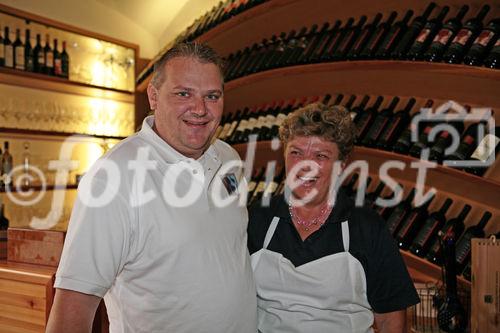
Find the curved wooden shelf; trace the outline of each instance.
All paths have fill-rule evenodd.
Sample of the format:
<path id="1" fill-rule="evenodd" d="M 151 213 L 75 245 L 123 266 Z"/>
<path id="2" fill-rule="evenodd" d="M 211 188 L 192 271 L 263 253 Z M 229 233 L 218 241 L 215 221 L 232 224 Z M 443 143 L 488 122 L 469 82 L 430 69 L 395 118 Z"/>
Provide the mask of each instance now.
<path id="1" fill-rule="evenodd" d="M 370 61 L 348 61 L 312 64 L 280 68 L 261 72 L 233 80 L 227 83 L 225 87 L 225 104 L 226 110 L 234 110 L 247 106 L 257 105 L 271 101 L 277 98 L 286 100 L 303 96 L 312 96 L 335 92 L 362 95 L 366 94 L 431 98 L 438 100 L 453 100 L 474 106 L 486 106 L 494 108 L 500 108 L 500 71 L 486 68 L 439 63 L 396 61 L 368 60 Z M 500 122 L 500 113 L 496 113 L 496 119 Z"/>
<path id="2" fill-rule="evenodd" d="M 129 103 L 134 103 L 134 93 L 127 91 L 103 87 L 72 81 L 62 78 L 45 75 L 37 73 L 28 72 L 2 67 L 0 67 L 0 83 L 19 86 L 36 89 L 50 91 L 80 95 L 90 97 L 112 99 L 118 101 Z"/>
<path id="3" fill-rule="evenodd" d="M 398 20 L 409 9 L 414 10 L 414 16 L 417 16 L 425 10 L 428 2 L 413 0 L 400 1 L 396 0 L 387 0 L 373 5 L 373 1 L 367 0 L 359 0 L 347 2 L 340 0 L 270 0 L 230 18 L 198 37 L 196 41 L 207 43 L 211 46 L 220 54 L 225 57 L 234 52 L 243 49 L 281 32 L 287 32 L 294 29 L 298 30 L 305 26 L 309 27 L 316 23 L 319 27 L 325 22 L 332 23 L 338 19 L 344 22 L 350 17 L 357 19 L 364 14 L 368 17 L 368 21 L 378 13 L 382 13 L 385 19 L 393 11 L 398 12 Z M 469 13 L 475 13 L 485 2 L 481 0 L 470 0 L 466 2 L 460 0 L 435 0 L 434 2 L 439 6 L 447 5 L 451 7 L 450 12 L 455 12 L 462 4 L 467 3 L 470 7 Z M 152 75 L 148 75 L 136 88 L 140 91 L 144 91 Z M 499 8 L 493 6 L 486 20 L 498 13 Z M 152 65 L 158 57 L 154 58 L 146 68 L 137 78 L 141 78 Z"/>

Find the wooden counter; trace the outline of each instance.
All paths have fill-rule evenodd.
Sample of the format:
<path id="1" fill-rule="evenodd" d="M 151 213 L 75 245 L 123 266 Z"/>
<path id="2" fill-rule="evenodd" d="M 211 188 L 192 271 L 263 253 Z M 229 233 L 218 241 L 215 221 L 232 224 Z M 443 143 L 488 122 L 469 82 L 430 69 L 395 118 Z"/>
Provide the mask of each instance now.
<path id="1" fill-rule="evenodd" d="M 5 333 L 23 333 L 44 332 L 52 303 L 54 291 L 53 285 L 56 269 L 55 267 L 36 265 L 0 261 L 0 332 Z"/>

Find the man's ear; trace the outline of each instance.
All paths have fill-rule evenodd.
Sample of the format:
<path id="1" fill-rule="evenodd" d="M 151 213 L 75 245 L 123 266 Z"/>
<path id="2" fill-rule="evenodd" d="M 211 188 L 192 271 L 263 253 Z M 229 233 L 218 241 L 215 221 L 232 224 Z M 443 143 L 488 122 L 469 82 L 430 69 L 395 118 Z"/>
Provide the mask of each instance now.
<path id="1" fill-rule="evenodd" d="M 148 99 L 150 107 L 151 110 L 155 110 L 157 107 L 158 99 L 158 95 L 159 93 L 156 87 L 150 82 L 148 85 L 147 90 Z"/>

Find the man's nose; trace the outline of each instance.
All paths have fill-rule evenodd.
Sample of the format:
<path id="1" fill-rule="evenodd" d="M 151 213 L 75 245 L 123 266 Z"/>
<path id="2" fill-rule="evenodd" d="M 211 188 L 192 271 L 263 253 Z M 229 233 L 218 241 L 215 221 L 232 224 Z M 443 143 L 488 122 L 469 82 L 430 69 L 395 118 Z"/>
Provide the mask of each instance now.
<path id="1" fill-rule="evenodd" d="M 192 109 L 191 112 L 199 116 L 204 116 L 207 112 L 207 111 L 204 99 L 201 97 L 199 98 L 194 98 Z"/>

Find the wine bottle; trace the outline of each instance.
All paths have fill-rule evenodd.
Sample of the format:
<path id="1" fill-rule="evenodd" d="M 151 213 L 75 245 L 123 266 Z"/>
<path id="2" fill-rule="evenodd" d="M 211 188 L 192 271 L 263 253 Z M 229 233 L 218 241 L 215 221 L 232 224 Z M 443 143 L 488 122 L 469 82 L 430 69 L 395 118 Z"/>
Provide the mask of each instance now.
<path id="1" fill-rule="evenodd" d="M 381 180 L 375 189 L 375 190 L 366 194 L 364 200 L 364 205 L 373 209 L 375 209 L 375 202 L 379 197 L 385 187 L 385 183 Z"/>
<path id="2" fill-rule="evenodd" d="M 272 140 L 274 136 L 274 127 L 277 122 L 277 118 L 278 116 L 282 111 L 285 107 L 286 103 L 284 100 L 277 104 L 275 108 L 269 111 L 266 116 L 266 132 L 261 134 L 259 134 L 260 138 L 260 140 L 266 140 L 264 141 Z"/>
<path id="3" fill-rule="evenodd" d="M 283 35 L 280 49 L 276 57 L 273 61 L 273 67 L 282 67 L 287 65 L 286 60 L 290 58 L 294 51 L 297 46 L 298 41 L 296 37 L 296 31 L 292 30 L 287 35 Z M 264 65 L 267 60 L 268 54 L 272 48 L 272 45 L 269 45 L 263 56 L 264 59 L 258 60 L 256 65 L 257 69 L 254 71 L 259 71 Z"/>
<path id="4" fill-rule="evenodd" d="M 2 202 L 0 197 L 0 230 L 4 231 L 8 229 L 9 227 L 9 220 L 6 216 L 4 207 L 6 206 Z"/>
<path id="5" fill-rule="evenodd" d="M 321 60 L 324 61 L 329 61 L 333 59 L 333 55 L 334 55 L 336 51 L 343 42 L 346 36 L 352 28 L 352 24 L 354 23 L 354 19 L 353 18 L 349 18 L 345 25 L 341 28 L 338 31 L 335 35 L 333 40 L 331 41 L 331 45 L 326 49 L 325 49 L 323 54 L 321 56 Z"/>
<path id="6" fill-rule="evenodd" d="M 448 166 L 452 167 L 456 167 L 458 161 L 464 161 L 468 159 L 472 154 L 478 143 L 479 131 L 482 133 L 486 133 L 486 124 L 483 122 L 478 122 L 470 125 L 462 136 L 461 141 L 457 149 L 449 155 L 444 158 L 448 161 Z"/>
<path id="7" fill-rule="evenodd" d="M 441 29 L 443 21 L 449 10 L 449 6 L 444 6 L 436 17 L 428 21 L 417 37 L 413 42 L 407 53 L 405 58 L 411 60 L 422 60 L 425 53 L 437 34 Z"/>
<path id="8" fill-rule="evenodd" d="M 225 118 L 223 123 L 221 120 L 221 124 L 218 129 L 216 133 L 216 137 L 219 139 L 224 141 L 231 136 L 230 129 L 231 131 L 233 124 L 235 127 L 237 123 L 242 111 L 239 109 L 235 111 L 235 112 L 227 114 Z"/>
<path id="9" fill-rule="evenodd" d="M 443 226 L 446 221 L 446 213 L 453 201 L 447 198 L 441 207 L 438 211 L 431 214 L 428 217 L 424 222 L 422 228 L 418 231 L 417 235 L 412 243 L 409 251 L 420 257 L 424 257 L 427 253 L 431 244 L 431 241 L 433 238 Z"/>
<path id="10" fill-rule="evenodd" d="M 427 209 L 434 198 L 433 196 L 424 203 L 417 207 L 413 208 L 405 219 L 401 224 L 401 226 L 395 237 L 399 247 L 404 250 L 408 250 L 413 241 L 413 240 L 420 229 L 423 223 L 426 219 L 428 215 Z"/>
<path id="11" fill-rule="evenodd" d="M 462 20 L 467 12 L 469 8 L 467 5 L 462 6 L 455 18 L 449 19 L 435 37 L 428 50 L 424 54 L 424 60 L 435 62 L 440 61 L 443 55 L 453 40 L 455 36 L 462 27 Z"/>
<path id="12" fill-rule="evenodd" d="M 250 51 L 250 47 L 244 47 L 246 48 L 242 51 L 237 52 L 237 57 L 235 57 L 235 60 L 233 64 L 231 64 L 230 69 L 229 68 L 226 75 L 227 79 L 227 80 L 231 80 L 237 78 L 237 74 L 239 71 L 243 66 L 248 59 Z"/>
<path id="13" fill-rule="evenodd" d="M 433 239 L 429 248 L 429 250 L 426 256 L 426 259 L 433 263 L 440 265 L 442 264 L 441 241 L 442 235 L 447 235 L 452 234 L 458 239 L 464 231 L 465 227 L 464 221 L 471 209 L 471 205 L 465 204 L 458 216 L 447 221 L 440 231 Z"/>
<path id="14" fill-rule="evenodd" d="M 345 103 L 344 107 L 350 112 L 351 109 L 353 104 L 356 99 L 356 94 L 355 96 L 354 94 L 350 96 L 349 100 Z M 340 100 L 338 104 L 340 105 Z"/>
<path id="15" fill-rule="evenodd" d="M 312 58 L 315 54 L 318 49 L 322 44 L 323 42 L 328 36 L 330 25 L 328 22 L 325 22 L 318 33 L 314 35 L 311 41 L 301 57 L 299 57 L 298 62 L 299 63 L 303 64 L 310 63 Z"/>
<path id="16" fill-rule="evenodd" d="M 250 182 L 249 185 L 248 198 L 247 196 L 248 202 L 247 206 L 248 205 L 252 205 L 257 197 L 261 195 L 265 189 L 266 187 L 265 167 L 262 167 L 256 177 L 254 183 Z"/>
<path id="17" fill-rule="evenodd" d="M 22 159 L 23 173 L 24 175 L 23 180 L 23 184 L 21 184 L 25 187 L 29 187 L 31 184 L 31 179 L 29 176 L 30 171 L 31 167 L 31 155 L 29 149 L 29 142 L 24 142 L 23 145 L 24 150 L 23 152 Z"/>
<path id="18" fill-rule="evenodd" d="M 500 150 L 500 127 L 495 127 L 494 133 L 489 133 L 481 140 L 469 159 L 473 161 L 478 162 L 484 163 L 484 166 L 466 168 L 466 172 L 467 171 L 476 175 L 481 176 L 487 171 L 487 162 L 494 160 L 496 156 Z"/>
<path id="19" fill-rule="evenodd" d="M 492 48 L 495 43 L 499 38 L 500 34 L 500 18 L 497 18 L 490 21 L 487 25 L 476 38 L 464 58 L 464 63 L 468 65 L 478 66 L 481 65 L 486 55 L 488 50 L 492 49 Z"/>
<path id="20" fill-rule="evenodd" d="M 340 28 L 342 22 L 338 19 L 333 26 L 327 33 L 326 35 L 319 44 L 316 51 L 313 54 L 309 59 L 309 63 L 321 61 L 324 54 L 328 53 L 328 51 L 333 43 L 335 42 L 336 38 L 339 34 Z"/>
<path id="21" fill-rule="evenodd" d="M 275 35 L 271 36 L 270 42 L 265 59 L 261 64 L 258 71 L 263 71 L 277 67 L 277 59 L 281 58 L 285 50 L 285 43 L 284 39 L 286 38 L 286 33 L 282 32 L 277 36 Z M 256 49 L 252 52 L 253 56 L 249 60 L 250 65 L 258 52 L 258 45 L 254 43 L 254 49 Z"/>
<path id="22" fill-rule="evenodd" d="M 34 64 L 35 60 L 34 59 L 34 53 L 33 48 L 31 44 L 30 31 L 29 29 L 26 29 L 25 34 L 25 47 L 24 51 L 25 61 L 24 59 L 25 65 L 25 70 L 28 71 L 33 72 L 35 71 Z"/>
<path id="23" fill-rule="evenodd" d="M 20 70 L 25 70 L 25 47 L 21 40 L 20 29 L 16 29 L 16 38 L 13 44 L 12 43 L 14 58 L 14 68 Z"/>
<path id="24" fill-rule="evenodd" d="M 2 176 L 4 184 L 6 187 L 12 183 L 12 175 L 10 174 L 12 170 L 13 166 L 13 158 L 9 151 L 9 142 L 5 140 L 4 145 L 4 151 L 2 155 L 1 162 Z"/>
<path id="25" fill-rule="evenodd" d="M 477 224 L 467 228 L 463 235 L 459 239 L 457 243 L 456 250 L 456 263 L 459 271 L 463 271 L 467 261 L 470 259 L 471 249 L 471 238 L 483 238 L 485 235 L 484 229 L 486 225 L 490 219 L 492 215 L 491 213 L 487 211 L 483 215 L 481 219 Z"/>
<path id="26" fill-rule="evenodd" d="M 323 101 L 322 99 L 321 104 L 325 105 L 329 105 L 328 104 L 331 98 L 331 95 L 329 94 L 325 94 L 327 95 L 323 96 Z"/>
<path id="27" fill-rule="evenodd" d="M 372 106 L 368 108 L 363 112 L 358 114 L 354 120 L 357 130 L 356 142 L 361 142 L 365 136 L 369 128 L 373 122 L 377 114 L 378 110 L 380 106 L 383 101 L 383 96 L 378 96 L 376 100 Z"/>
<path id="28" fill-rule="evenodd" d="M 391 54 L 391 58 L 396 59 L 407 59 L 407 53 L 419 35 L 426 24 L 429 17 L 436 5 L 433 1 L 426 8 L 422 15 L 415 17 L 412 22 L 401 38 L 399 42 L 394 49 Z"/>
<path id="29" fill-rule="evenodd" d="M 394 151 L 401 154 L 408 154 L 413 144 L 412 137 L 412 133 L 418 130 L 418 131 L 418 133 L 421 133 L 424 126 L 419 125 L 418 129 L 415 126 L 413 122 L 413 118 L 419 114 L 419 112 L 415 112 L 410 120 L 410 124 L 401 134 L 397 140 L 393 148 Z M 433 104 L 433 100 L 428 99 L 423 109 L 431 108 Z M 420 152 L 417 154 L 420 155 Z"/>
<path id="30" fill-rule="evenodd" d="M 483 26 L 482 22 L 486 15 L 490 9 L 490 5 L 483 5 L 483 6 L 476 16 L 465 23 L 462 29 L 458 32 L 443 56 L 443 60 L 448 63 L 460 63 L 468 49 L 470 48 L 474 40 L 481 30 Z"/>
<path id="31" fill-rule="evenodd" d="M 53 42 L 54 44 L 53 52 L 54 68 L 54 75 L 59 77 L 62 76 L 62 61 L 60 52 L 58 50 L 58 40 L 56 39 L 55 38 Z"/>
<path id="32" fill-rule="evenodd" d="M 332 104 L 333 105 L 341 105 L 342 99 L 343 101 L 344 95 L 342 94 L 338 94 L 336 98 Z"/>
<path id="33" fill-rule="evenodd" d="M 403 131 L 407 128 L 409 124 L 411 119 L 410 112 L 416 102 L 415 98 L 410 98 L 405 108 L 395 113 L 393 117 L 388 120 L 388 124 L 383 130 L 376 144 L 377 148 L 391 151 L 396 141 Z"/>
<path id="34" fill-rule="evenodd" d="M 381 111 L 382 112 L 377 113 L 371 125 L 368 130 L 366 135 L 361 139 L 361 145 L 369 147 L 374 147 L 376 143 L 379 139 L 382 133 L 393 117 L 394 113 L 393 112 L 395 108 L 399 101 L 399 97 L 394 97 L 391 102 L 389 106 Z"/>
<path id="35" fill-rule="evenodd" d="M 296 43 L 291 45 L 290 52 L 288 58 L 284 53 L 284 57 L 281 63 L 284 66 L 289 66 L 297 64 L 297 60 L 304 51 L 307 46 L 307 38 L 309 33 L 306 27 L 303 27 L 299 32 L 296 39 Z M 312 25 L 311 30 L 317 29 L 317 25 Z"/>
<path id="36" fill-rule="evenodd" d="M 359 34 L 354 43 L 352 47 L 347 54 L 346 58 L 352 60 L 358 59 L 362 50 L 364 49 L 374 33 L 375 33 L 377 27 L 379 23 L 382 18 L 382 13 L 377 13 L 372 22 L 364 26 L 362 30 Z"/>
<path id="37" fill-rule="evenodd" d="M 404 35 L 408 29 L 408 22 L 413 14 L 413 10 L 408 10 L 402 20 L 399 21 L 394 24 L 389 31 L 374 54 L 374 58 L 379 59 L 388 59 L 391 55 L 395 48 L 400 43 L 401 39 Z"/>
<path id="38" fill-rule="evenodd" d="M 370 98 L 370 96 L 369 95 L 365 95 L 359 104 L 360 105 L 358 105 L 350 110 L 350 112 L 351 120 L 355 121 L 355 119 L 361 117 L 362 114 L 365 110 L 365 108 Z"/>
<path id="39" fill-rule="evenodd" d="M 423 129 L 418 138 L 418 141 L 413 143 L 409 151 L 409 154 L 414 157 L 419 158 L 420 158 L 422 150 L 428 147 L 429 141 L 429 135 L 432 129 L 435 124 L 428 124 L 424 126 L 423 125 Z"/>
<path id="40" fill-rule="evenodd" d="M 414 198 L 415 194 L 415 189 L 413 188 L 409 193 L 406 198 L 406 199 L 402 201 L 397 205 L 394 208 L 387 218 L 386 223 L 388 229 L 392 236 L 396 236 L 401 226 L 403 221 L 408 217 L 412 209 L 412 202 Z"/>
<path id="41" fill-rule="evenodd" d="M 46 43 L 44 48 L 45 60 L 44 69 L 45 67 L 45 74 L 50 75 L 54 75 L 54 64 L 53 51 L 51 47 L 50 46 L 50 39 L 49 34 L 46 34 Z"/>
<path id="42" fill-rule="evenodd" d="M 442 130 L 439 134 L 430 148 L 429 155 L 429 160 L 435 161 L 441 164 L 444 156 L 445 149 L 449 147 L 452 142 L 453 138 L 448 130 Z M 448 125 L 454 128 L 459 135 L 461 135 L 464 129 L 464 125 L 463 121 L 458 121 L 454 120 L 456 121 L 451 121 L 447 122 Z"/>
<path id="43" fill-rule="evenodd" d="M 306 62 L 303 60 L 308 58 L 312 50 L 314 49 L 316 41 L 321 37 L 321 33 L 328 29 L 328 24 L 329 23 L 325 23 L 322 27 L 320 31 L 318 31 L 318 25 L 314 24 L 309 30 L 306 36 L 305 37 L 305 46 L 301 51 L 301 53 L 296 56 L 295 61 L 293 64 L 302 64 Z"/>
<path id="44" fill-rule="evenodd" d="M 38 73 L 42 73 L 46 70 L 44 69 L 45 63 L 45 56 L 43 48 L 41 44 L 41 35 L 37 33 L 36 38 L 36 44 L 33 50 L 34 67 L 34 71 Z"/>
<path id="45" fill-rule="evenodd" d="M 62 45 L 61 62 L 61 77 L 68 79 L 69 77 L 69 73 L 70 59 L 69 55 L 66 50 L 66 41 L 63 41 Z"/>
<path id="46" fill-rule="evenodd" d="M 2 35 L 2 30 L 0 26 L 0 66 L 5 66 L 5 54 L 4 39 Z"/>
<path id="47" fill-rule="evenodd" d="M 346 31 L 345 35 L 342 40 L 342 41 L 338 46 L 332 55 L 331 60 L 338 61 L 346 59 L 347 55 L 353 46 L 360 35 L 363 27 L 367 19 L 367 17 L 363 15 L 359 20 L 357 25 Z"/>
<path id="48" fill-rule="evenodd" d="M 250 48 L 245 48 L 244 57 L 244 58 L 238 66 L 236 70 L 234 71 L 233 78 L 238 78 L 243 76 L 256 53 L 257 44 L 253 44 Z M 272 38 L 276 40 L 276 36 L 273 35 Z"/>
<path id="49" fill-rule="evenodd" d="M 497 40 L 493 46 L 491 50 L 487 56 L 484 61 L 484 65 L 485 67 L 497 69 L 500 68 L 500 38 L 499 40 L 497 36 Z"/>
<path id="50" fill-rule="evenodd" d="M 249 115 L 254 111 L 247 108 L 245 108 L 242 115 L 241 116 L 232 135 L 227 137 L 226 142 L 232 145 L 238 143 L 239 139 L 243 132 L 246 128 L 248 124 Z"/>
<path id="51" fill-rule="evenodd" d="M 7 27 L 4 27 L 4 41 L 3 39 L 4 45 L 4 59 L 5 59 L 4 63 L 5 67 L 12 68 L 14 68 L 14 51 L 12 43 L 9 36 L 9 27 L 5 26 Z"/>
<path id="52" fill-rule="evenodd" d="M 373 57 L 373 56 L 380 46 L 382 42 L 390 30 L 393 23 L 397 16 L 397 12 L 392 11 L 390 15 L 386 21 L 377 26 L 372 34 L 368 38 L 364 46 L 361 51 L 357 57 L 359 59 L 369 59 Z"/>
<path id="53" fill-rule="evenodd" d="M 242 131 L 240 137 L 238 138 L 236 143 L 243 143 L 248 142 L 249 138 L 249 136 L 257 125 L 258 123 L 258 110 L 253 110 L 249 115 L 246 128 Z"/>

